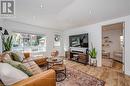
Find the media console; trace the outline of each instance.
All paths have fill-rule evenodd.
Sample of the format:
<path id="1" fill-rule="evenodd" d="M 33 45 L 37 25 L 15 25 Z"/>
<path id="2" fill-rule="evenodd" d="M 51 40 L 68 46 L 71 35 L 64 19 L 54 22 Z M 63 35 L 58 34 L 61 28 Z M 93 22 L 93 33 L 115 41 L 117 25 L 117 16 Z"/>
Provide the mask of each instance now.
<path id="1" fill-rule="evenodd" d="M 86 53 L 79 51 L 66 51 L 66 58 L 72 61 L 74 61 L 85 64 L 85 65 L 88 64 L 89 60 L 89 55 Z"/>

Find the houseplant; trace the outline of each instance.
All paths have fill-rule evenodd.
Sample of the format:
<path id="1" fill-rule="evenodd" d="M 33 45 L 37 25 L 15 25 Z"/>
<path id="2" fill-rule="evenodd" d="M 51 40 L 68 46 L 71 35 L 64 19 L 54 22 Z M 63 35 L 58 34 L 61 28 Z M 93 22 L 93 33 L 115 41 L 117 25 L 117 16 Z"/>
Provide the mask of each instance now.
<path id="1" fill-rule="evenodd" d="M 96 66 L 96 62 L 97 64 L 96 59 L 97 53 L 96 48 L 93 47 L 93 46 L 92 44 L 92 49 L 90 50 L 89 50 L 88 54 L 89 54 L 91 58 L 90 61 L 90 65 L 95 66 Z"/>
<path id="2" fill-rule="evenodd" d="M 4 37 L 2 38 L 3 48 L 4 49 L 3 52 L 6 52 L 11 50 L 12 44 L 12 40 L 13 36 L 10 36 L 6 38 Z"/>

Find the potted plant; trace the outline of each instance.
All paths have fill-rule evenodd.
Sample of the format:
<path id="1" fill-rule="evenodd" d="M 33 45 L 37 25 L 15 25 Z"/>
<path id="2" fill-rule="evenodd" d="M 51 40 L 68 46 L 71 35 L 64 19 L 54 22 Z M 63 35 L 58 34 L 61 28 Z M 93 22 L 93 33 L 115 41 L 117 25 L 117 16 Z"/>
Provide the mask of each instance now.
<path id="1" fill-rule="evenodd" d="M 90 61 L 90 65 L 95 66 L 97 65 L 96 62 L 97 64 L 96 59 L 97 53 L 96 48 L 93 47 L 93 46 L 92 44 L 92 49 L 90 50 L 89 50 L 88 54 L 89 54 L 91 58 Z"/>
<path id="2" fill-rule="evenodd" d="M 11 50 L 12 44 L 12 40 L 13 36 L 8 36 L 10 37 L 4 38 L 6 37 L 2 38 L 3 48 L 4 48 L 3 52 L 6 52 Z"/>

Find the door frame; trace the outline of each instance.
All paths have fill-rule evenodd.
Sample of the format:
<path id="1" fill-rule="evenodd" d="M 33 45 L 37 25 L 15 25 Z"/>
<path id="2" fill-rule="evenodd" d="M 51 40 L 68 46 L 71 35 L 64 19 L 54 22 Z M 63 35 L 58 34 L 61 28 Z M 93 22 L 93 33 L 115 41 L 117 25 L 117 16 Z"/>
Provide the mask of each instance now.
<path id="1" fill-rule="evenodd" d="M 106 24 L 101 26 L 101 40 L 103 35 L 103 26 L 112 25 L 114 24 L 122 23 L 123 24 L 123 43 L 124 45 L 123 46 L 124 46 L 123 48 L 123 59 L 122 60 L 123 60 L 123 68 L 122 68 L 122 73 L 125 73 L 125 22 L 124 21 L 121 21 L 121 22 L 115 22 L 115 23 Z M 102 48 L 101 50 L 101 54 L 102 54 L 102 49 L 104 49 L 102 48 L 102 41 L 101 41 L 101 48 Z M 102 60 L 102 57 L 101 60 Z M 102 56 L 102 55 L 101 56 Z M 101 61 L 102 62 L 102 61 Z M 102 65 L 102 64 L 101 64 Z"/>

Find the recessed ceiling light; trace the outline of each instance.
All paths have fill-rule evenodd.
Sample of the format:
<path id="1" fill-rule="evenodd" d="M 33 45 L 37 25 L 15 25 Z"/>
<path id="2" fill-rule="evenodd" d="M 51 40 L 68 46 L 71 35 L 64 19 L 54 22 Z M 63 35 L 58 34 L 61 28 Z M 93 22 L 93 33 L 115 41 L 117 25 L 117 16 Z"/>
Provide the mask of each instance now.
<path id="1" fill-rule="evenodd" d="M 43 8 L 44 7 L 43 2 L 43 0 L 41 0 L 40 8 Z"/>
<path id="2" fill-rule="evenodd" d="M 91 15 L 92 14 L 92 10 L 89 10 L 89 14 Z"/>
<path id="3" fill-rule="evenodd" d="M 42 5 L 41 3 L 40 8 L 43 8 L 43 4 Z"/>

